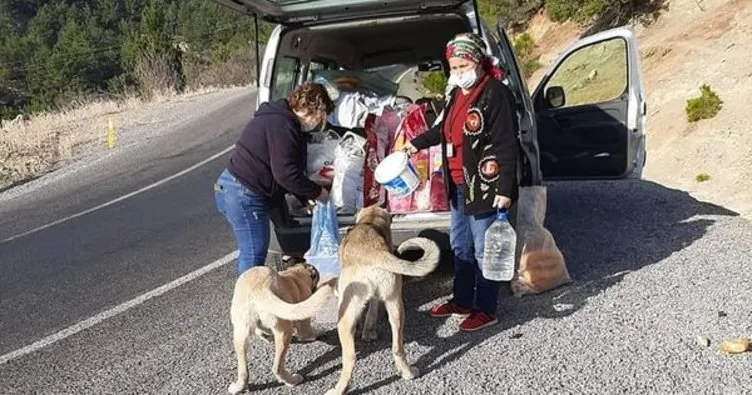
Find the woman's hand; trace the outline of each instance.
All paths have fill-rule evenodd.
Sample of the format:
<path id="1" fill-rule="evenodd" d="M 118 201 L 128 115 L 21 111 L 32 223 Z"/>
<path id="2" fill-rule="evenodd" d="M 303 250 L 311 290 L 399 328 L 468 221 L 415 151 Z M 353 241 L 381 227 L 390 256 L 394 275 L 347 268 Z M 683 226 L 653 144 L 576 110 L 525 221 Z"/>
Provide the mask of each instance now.
<path id="1" fill-rule="evenodd" d="M 325 187 L 331 187 L 333 183 L 333 178 L 330 178 L 325 176 L 321 174 L 318 174 L 317 176 L 312 179 L 312 181 L 313 181 L 320 186 Z"/>
<path id="2" fill-rule="evenodd" d="M 317 199 L 320 202 L 326 202 L 329 198 L 329 193 L 327 189 L 323 187 L 322 186 L 321 191 Z"/>
<path id="3" fill-rule="evenodd" d="M 402 149 L 402 151 L 406 153 L 408 156 L 409 157 L 417 153 L 418 151 L 419 150 L 410 143 L 412 142 L 406 142 Z"/>
<path id="4" fill-rule="evenodd" d="M 502 209 L 506 209 L 510 207 L 512 202 L 513 201 L 509 198 L 505 196 L 500 195 L 496 195 L 494 200 L 493 207 L 495 208 Z"/>
<path id="5" fill-rule="evenodd" d="M 313 209 L 317 202 L 326 202 L 329 198 L 329 193 L 327 189 L 325 188 L 323 186 L 319 195 L 316 199 L 317 200 L 308 200 L 307 203 L 306 212 L 310 215 L 312 215 Z"/>

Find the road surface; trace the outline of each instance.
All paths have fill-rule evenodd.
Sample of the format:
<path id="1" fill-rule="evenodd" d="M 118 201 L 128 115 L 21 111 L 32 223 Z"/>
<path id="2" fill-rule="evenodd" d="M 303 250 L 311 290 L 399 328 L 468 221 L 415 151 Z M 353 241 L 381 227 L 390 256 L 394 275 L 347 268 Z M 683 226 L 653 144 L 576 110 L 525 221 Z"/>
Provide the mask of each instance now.
<path id="1" fill-rule="evenodd" d="M 390 355 L 388 322 L 379 321 L 379 342 L 357 345 L 359 359 L 349 394 L 529 394 L 694 393 L 733 394 L 752 393 L 752 354 L 729 356 L 718 352 L 719 340 L 752 334 L 752 225 L 728 210 L 697 201 L 683 192 L 645 181 L 554 184 L 549 187 L 548 225 L 566 256 L 575 283 L 540 296 L 512 299 L 506 289 L 501 294 L 500 325 L 472 335 L 456 332 L 457 319 L 435 320 L 425 315 L 429 305 L 450 294 L 449 264 L 427 278 L 409 284 L 405 291 L 407 353 L 425 375 L 411 382 L 398 379 Z M 145 191 L 79 217 L 70 217 L 179 173 L 229 147 L 249 117 L 250 95 L 112 163 L 48 185 L 42 189 L 0 203 L 0 241 L 0 270 L 0 394 L 222 394 L 234 378 L 235 366 L 228 313 L 234 277 L 234 263 L 216 262 L 236 249 L 230 229 L 214 209 L 212 183 L 229 157 L 228 153 Z M 307 381 L 293 389 L 276 384 L 271 373 L 272 346 L 254 341 L 251 353 L 251 390 L 263 394 L 321 394 L 335 383 L 341 368 L 336 333 L 328 325 L 320 342 L 293 345 L 288 360 L 288 369 L 302 373 Z M 711 347 L 701 347 L 695 340 L 699 334 L 711 338 Z M 24 235 L 29 231 L 68 217 L 64 222 Z"/>

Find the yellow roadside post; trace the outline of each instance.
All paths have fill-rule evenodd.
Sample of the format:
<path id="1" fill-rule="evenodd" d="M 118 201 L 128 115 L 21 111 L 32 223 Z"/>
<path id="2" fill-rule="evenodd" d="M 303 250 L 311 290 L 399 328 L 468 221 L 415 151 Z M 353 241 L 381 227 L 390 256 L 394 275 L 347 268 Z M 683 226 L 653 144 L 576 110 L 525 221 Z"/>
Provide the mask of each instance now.
<path id="1" fill-rule="evenodd" d="M 107 139 L 108 149 L 112 149 L 115 147 L 116 143 L 116 133 L 113 119 L 110 116 L 109 121 L 109 125 L 107 135 Z"/>

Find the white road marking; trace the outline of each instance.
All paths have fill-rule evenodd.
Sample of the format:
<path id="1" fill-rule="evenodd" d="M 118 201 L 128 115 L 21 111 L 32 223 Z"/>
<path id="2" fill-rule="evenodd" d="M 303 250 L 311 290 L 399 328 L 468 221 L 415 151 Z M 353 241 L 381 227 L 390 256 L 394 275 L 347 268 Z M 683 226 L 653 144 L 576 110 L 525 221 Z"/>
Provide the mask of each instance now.
<path id="1" fill-rule="evenodd" d="M 203 267 L 126 302 L 73 325 L 20 349 L 11 352 L 4 355 L 0 356 L 0 365 L 37 351 L 76 334 L 82 331 L 144 303 L 149 300 L 165 293 L 182 285 L 198 278 L 235 260 L 240 253 L 237 250 Z"/>
<path id="2" fill-rule="evenodd" d="M 157 187 L 198 168 L 214 160 L 231 151 L 235 147 L 233 145 L 214 155 L 192 166 L 173 175 L 158 181 L 140 189 L 86 210 L 27 231 L 7 238 L 0 241 L 0 245 L 32 234 L 51 227 L 85 215 L 109 206 Z"/>

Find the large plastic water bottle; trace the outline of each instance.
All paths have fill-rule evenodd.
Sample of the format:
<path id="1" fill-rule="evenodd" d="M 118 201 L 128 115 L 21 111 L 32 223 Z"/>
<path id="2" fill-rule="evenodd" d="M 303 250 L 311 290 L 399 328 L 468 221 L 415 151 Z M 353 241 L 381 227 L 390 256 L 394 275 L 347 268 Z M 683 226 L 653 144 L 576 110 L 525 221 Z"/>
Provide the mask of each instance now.
<path id="1" fill-rule="evenodd" d="M 494 281 L 511 281 L 514 276 L 515 270 L 515 260 L 516 232 L 508 221 L 508 215 L 506 210 L 498 210 L 496 221 L 488 228 L 485 234 L 484 256 L 482 264 L 482 274 L 486 279 Z"/>

